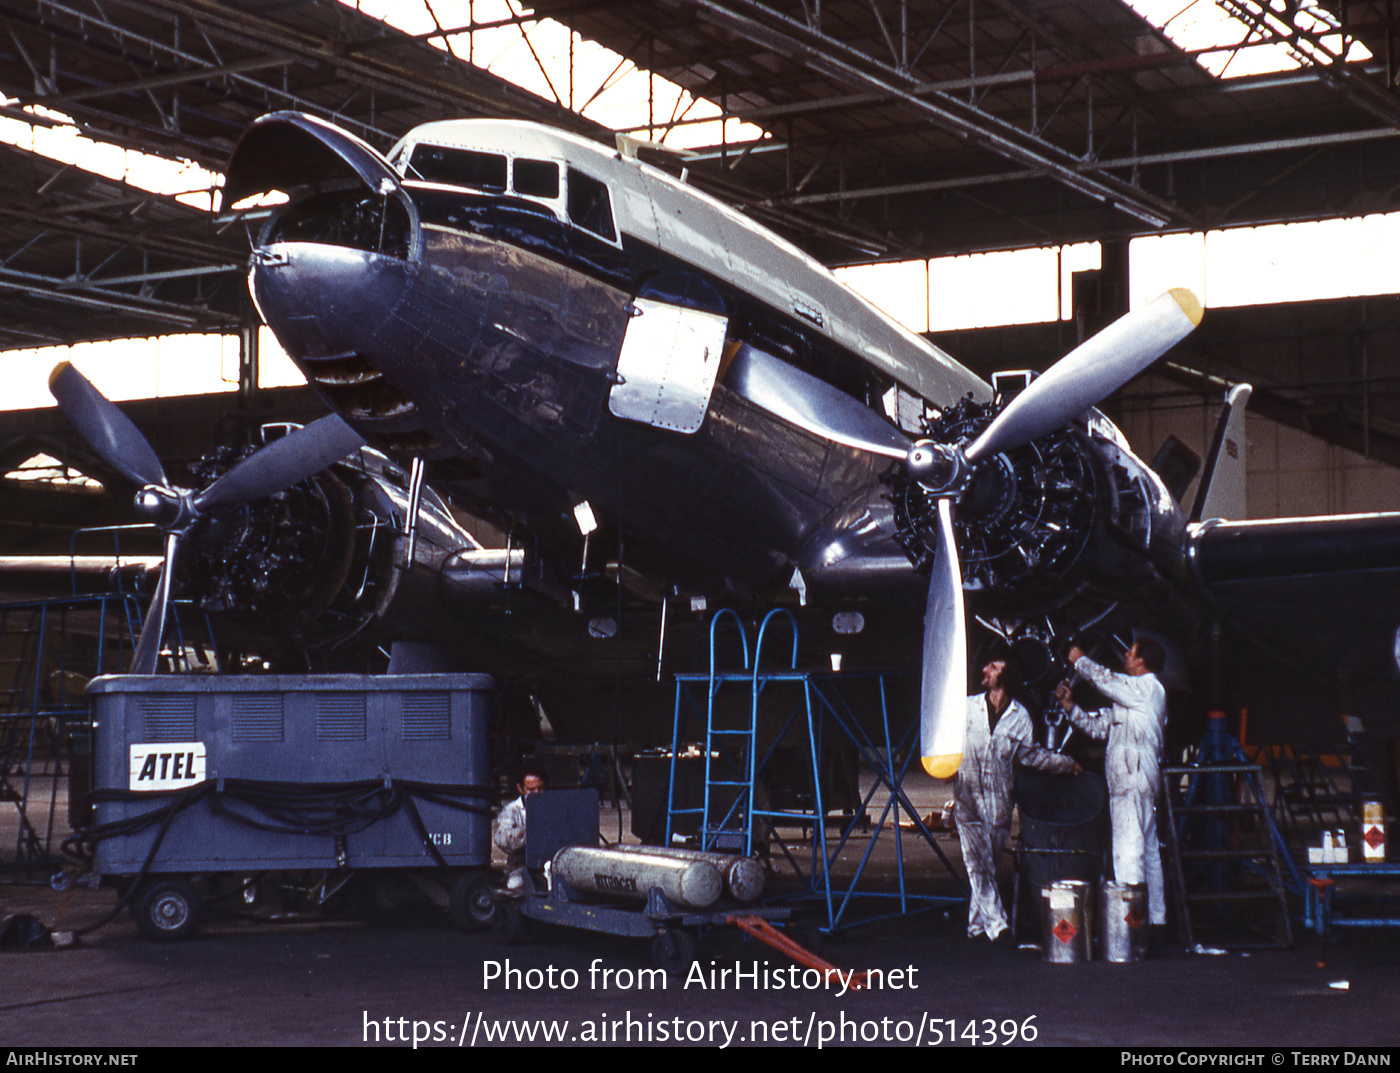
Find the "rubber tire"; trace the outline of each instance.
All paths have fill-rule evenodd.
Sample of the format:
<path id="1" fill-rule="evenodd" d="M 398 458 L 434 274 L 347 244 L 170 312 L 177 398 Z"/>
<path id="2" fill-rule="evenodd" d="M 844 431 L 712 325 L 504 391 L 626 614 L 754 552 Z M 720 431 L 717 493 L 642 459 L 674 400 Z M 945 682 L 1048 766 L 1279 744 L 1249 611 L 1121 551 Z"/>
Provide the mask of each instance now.
<path id="1" fill-rule="evenodd" d="M 173 878 L 151 881 L 143 887 L 131 905 L 131 911 L 139 930 L 146 939 L 159 942 L 181 941 L 189 939 L 197 933 L 201 921 L 202 903 L 193 886 L 184 879 Z"/>
<path id="2" fill-rule="evenodd" d="M 497 911 L 493 924 L 493 929 L 502 945 L 513 946 L 522 944 L 528 936 L 529 921 L 522 912 L 517 900 L 505 900 L 497 905 Z"/>
<path id="3" fill-rule="evenodd" d="M 489 930 L 493 925 L 499 910 L 494 898 L 495 878 L 491 872 L 476 872 L 468 871 L 457 877 L 451 888 L 449 909 L 452 922 L 459 929 L 465 931 Z"/>
<path id="4" fill-rule="evenodd" d="M 671 928 L 664 934 L 660 932 L 652 942 L 651 955 L 653 963 L 669 975 L 675 976 L 685 974 L 696 959 L 697 946 L 696 941 L 690 933 L 676 928 Z M 667 949 L 666 934 L 669 934 L 674 953 Z"/>

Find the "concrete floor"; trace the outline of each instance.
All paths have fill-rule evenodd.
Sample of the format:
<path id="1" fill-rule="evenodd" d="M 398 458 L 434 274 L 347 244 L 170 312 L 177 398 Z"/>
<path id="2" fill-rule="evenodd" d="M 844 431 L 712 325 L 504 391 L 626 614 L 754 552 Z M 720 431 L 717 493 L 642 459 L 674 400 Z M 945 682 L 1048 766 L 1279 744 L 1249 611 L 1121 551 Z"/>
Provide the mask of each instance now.
<path id="1" fill-rule="evenodd" d="M 210 915 L 195 940 L 167 945 L 143 941 L 125 912 L 67 949 L 0 953 L 0 1040 L 12 1047 L 411 1045 L 415 1030 L 427 1046 L 485 1045 L 491 1033 L 557 1032 L 563 1044 L 603 1041 L 669 1043 L 677 1032 L 697 1042 L 795 1043 L 896 1044 L 915 1036 L 926 1045 L 1016 1044 L 1111 1047 L 1241 1047 L 1282 1054 L 1300 1047 L 1388 1047 L 1400 1042 L 1400 930 L 1351 932 L 1327 943 L 1301 932 L 1292 949 L 1208 955 L 1165 950 L 1138 964 L 1047 964 L 1036 951 L 968 941 L 960 909 L 922 912 L 852 928 L 827 941 L 823 956 L 843 970 L 884 969 L 903 987 L 857 993 L 782 987 L 791 961 L 727 928 L 704 937 L 699 965 L 706 974 L 730 970 L 722 988 L 673 978 L 664 990 L 641 974 L 651 967 L 647 942 L 538 926 L 523 945 L 505 945 L 494 933 L 459 933 L 427 902 L 356 918 L 270 923 Z M 100 919 L 117 901 L 112 891 L 0 882 L 0 915 L 27 911 L 57 929 L 76 930 Z M 957 882 L 923 845 L 908 850 L 905 880 L 919 892 L 954 894 Z M 892 858 L 886 830 L 871 879 L 891 890 Z M 939 804 L 941 787 L 914 783 L 908 788 L 920 808 Z M 618 815 L 604 809 L 603 836 L 615 837 Z M 938 836 L 957 868 L 955 836 Z"/>

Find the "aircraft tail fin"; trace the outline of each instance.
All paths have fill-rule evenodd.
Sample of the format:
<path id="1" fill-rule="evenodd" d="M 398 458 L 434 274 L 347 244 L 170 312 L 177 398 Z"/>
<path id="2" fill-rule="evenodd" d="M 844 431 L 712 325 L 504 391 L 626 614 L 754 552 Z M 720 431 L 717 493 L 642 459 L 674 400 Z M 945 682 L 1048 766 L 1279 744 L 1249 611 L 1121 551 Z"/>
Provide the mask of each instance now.
<path id="1" fill-rule="evenodd" d="M 1246 512 L 1246 473 L 1244 416 L 1252 389 L 1250 384 L 1237 384 L 1229 390 L 1220 415 L 1192 510 L 1191 521 L 1213 518 L 1228 520 L 1243 520 Z"/>

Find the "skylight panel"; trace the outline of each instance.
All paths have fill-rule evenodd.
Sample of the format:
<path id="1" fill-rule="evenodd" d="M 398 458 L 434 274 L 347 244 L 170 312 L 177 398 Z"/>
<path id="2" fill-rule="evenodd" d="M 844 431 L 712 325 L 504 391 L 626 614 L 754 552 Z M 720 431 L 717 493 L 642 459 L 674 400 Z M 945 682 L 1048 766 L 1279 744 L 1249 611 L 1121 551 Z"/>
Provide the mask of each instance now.
<path id="1" fill-rule="evenodd" d="M 1335 16 L 1313 1 L 1253 0 L 1239 4 L 1230 0 L 1124 0 L 1135 11 L 1184 51 L 1195 53 L 1196 62 L 1215 77 L 1232 78 L 1299 69 L 1305 62 L 1362 61 L 1372 56 L 1361 42 L 1343 37 Z M 1243 19 L 1236 12 L 1251 16 Z"/>
<path id="2" fill-rule="evenodd" d="M 204 211 L 212 211 L 215 190 L 222 185 L 223 177 L 189 160 L 176 160 L 95 140 L 81 133 L 75 120 L 67 115 L 39 105 L 32 105 L 23 109 L 40 121 L 35 123 L 0 115 L 0 141 L 47 158 L 153 193 L 168 196 Z M 13 106 L 17 100 L 0 98 L 0 103 Z"/>
<path id="3" fill-rule="evenodd" d="M 526 8 L 515 0 L 339 0 L 344 4 L 411 35 L 428 36 L 429 43 L 528 91 L 557 103 L 614 130 L 625 131 L 677 148 L 697 148 L 732 142 L 760 140 L 768 136 L 760 127 L 733 118 L 722 120 L 719 106 L 662 77 L 650 73 L 615 51 L 581 37 L 559 21 L 526 17 Z"/>

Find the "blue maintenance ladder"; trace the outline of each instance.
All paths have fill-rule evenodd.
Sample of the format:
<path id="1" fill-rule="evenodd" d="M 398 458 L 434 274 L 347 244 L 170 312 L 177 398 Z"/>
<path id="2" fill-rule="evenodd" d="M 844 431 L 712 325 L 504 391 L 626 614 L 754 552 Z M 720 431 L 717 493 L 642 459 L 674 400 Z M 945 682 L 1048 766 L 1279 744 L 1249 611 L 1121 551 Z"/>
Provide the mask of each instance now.
<path id="1" fill-rule="evenodd" d="M 732 609 L 721 609 L 710 621 L 710 673 L 677 674 L 666 835 L 668 845 L 682 826 L 695 830 L 701 849 L 752 855 L 756 845 L 776 846 L 805 886 L 797 896 L 821 902 L 827 931 L 832 933 L 854 922 L 846 917 L 856 899 L 895 899 L 896 911 L 862 918 L 861 923 L 919 910 L 964 904 L 965 898 L 911 894 L 907 887 L 901 816 L 906 815 L 952 876 L 962 881 L 904 793 L 902 782 L 916 753 L 916 721 L 895 740 L 891 735 L 885 672 L 814 672 L 797 668 L 798 630 L 794 617 L 784 609 L 771 610 L 762 620 L 751 661 L 745 625 Z M 833 820 L 824 797 L 824 761 L 838 749 L 853 746 L 875 778 L 851 814 Z M 785 808 L 773 805 L 769 790 L 778 790 L 773 761 L 779 745 L 793 733 L 802 741 L 811 775 L 810 794 L 794 793 Z M 682 730 L 698 716 L 704 727 L 702 795 L 699 805 L 677 802 L 678 762 L 687 739 Z M 875 848 L 888 823 L 894 832 L 896 892 L 860 889 Z M 851 876 L 838 880 L 834 868 L 881 793 L 879 817 Z M 769 627 L 776 620 L 786 619 L 793 639 L 787 667 L 764 671 L 763 654 Z M 719 625 L 731 619 L 738 633 L 743 659 L 743 670 L 719 671 L 715 658 Z M 878 694 L 879 722 L 874 738 L 845 697 L 857 681 Z M 782 837 L 779 827 L 795 827 L 811 836 L 804 847 Z M 837 825 L 834 841 L 827 833 L 834 821 Z"/>

